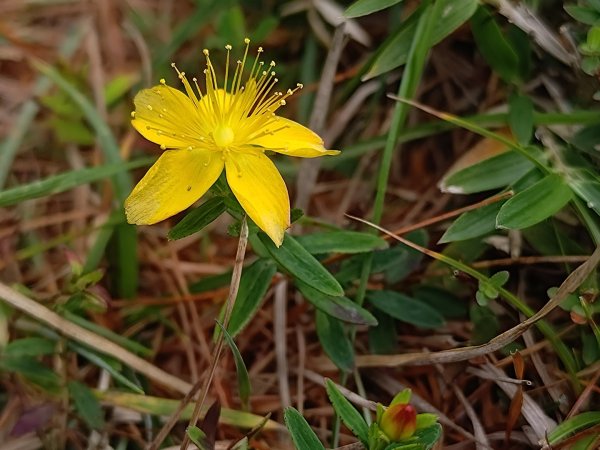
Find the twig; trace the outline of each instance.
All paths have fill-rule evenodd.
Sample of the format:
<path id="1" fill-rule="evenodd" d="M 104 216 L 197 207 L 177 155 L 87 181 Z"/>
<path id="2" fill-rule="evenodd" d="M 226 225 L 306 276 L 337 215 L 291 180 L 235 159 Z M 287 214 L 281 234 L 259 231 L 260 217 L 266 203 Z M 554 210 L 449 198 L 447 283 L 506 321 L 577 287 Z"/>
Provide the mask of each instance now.
<path id="1" fill-rule="evenodd" d="M 241 224 L 241 229 L 229 293 L 225 306 L 225 311 L 223 319 L 223 328 L 227 330 L 239 288 L 242 272 L 248 238 L 248 228 L 245 215 Z M 196 404 L 189 423 L 188 428 L 195 426 L 205 401 L 224 346 L 224 332 L 219 332 L 217 338 L 214 355 L 208 375 L 203 387 L 199 398 Z M 186 450 L 190 442 L 187 432 L 181 445 L 181 450 Z"/>
<path id="2" fill-rule="evenodd" d="M 310 128 L 318 134 L 322 134 L 331 98 L 332 89 L 337 68 L 345 42 L 344 22 L 336 28 L 331 47 L 326 60 L 322 74 L 310 122 Z M 315 184 L 317 179 L 320 166 L 320 158 L 303 160 L 298 174 L 297 188 L 296 207 L 306 209 Z"/>
<path id="3" fill-rule="evenodd" d="M 556 293 L 537 313 L 483 345 L 446 350 L 433 353 L 416 353 L 393 355 L 363 355 L 356 358 L 356 367 L 395 367 L 401 365 L 427 365 L 435 363 L 444 363 L 462 361 L 494 352 L 515 340 L 534 324 L 543 318 L 559 305 L 563 300 L 580 286 L 594 269 L 600 260 L 600 245 L 595 250 L 588 260 L 572 272 L 561 285 Z M 407 246 L 436 259 L 444 259 L 441 254 L 418 245 L 366 220 L 348 215 L 348 217 L 371 226 L 388 235 Z"/>
<path id="4" fill-rule="evenodd" d="M 192 388 L 190 384 L 160 369 L 111 341 L 71 322 L 63 318 L 57 314 L 34 300 L 27 297 L 19 292 L 0 282 L 0 299 L 6 303 L 44 323 L 65 336 L 88 346 L 95 350 L 119 360 L 141 374 L 164 386 L 182 393 L 188 392 Z"/>

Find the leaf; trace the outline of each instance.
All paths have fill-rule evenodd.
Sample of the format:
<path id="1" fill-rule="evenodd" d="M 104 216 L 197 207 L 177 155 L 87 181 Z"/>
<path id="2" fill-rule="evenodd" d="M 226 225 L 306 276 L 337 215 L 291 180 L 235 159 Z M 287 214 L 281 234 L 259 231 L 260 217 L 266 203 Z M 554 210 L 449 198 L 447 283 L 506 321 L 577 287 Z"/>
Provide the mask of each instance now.
<path id="1" fill-rule="evenodd" d="M 191 293 L 199 293 L 211 291 L 230 285 L 232 274 L 231 270 L 220 274 L 206 277 L 190 285 L 189 289 Z"/>
<path id="2" fill-rule="evenodd" d="M 375 235 L 361 232 L 349 231 L 334 231 L 332 232 L 314 233 L 303 236 L 299 236 L 297 240 L 309 253 L 313 254 L 336 253 L 359 253 L 368 252 L 373 250 L 387 248 L 388 244 L 385 240 Z"/>
<path id="3" fill-rule="evenodd" d="M 509 108 L 508 121 L 513 134 L 521 145 L 525 145 L 529 144 L 533 135 L 534 127 L 534 122 L 533 118 L 534 110 L 533 104 L 530 98 L 526 95 L 512 94 L 509 100 Z"/>
<path id="4" fill-rule="evenodd" d="M 189 426 L 186 430 L 186 432 L 191 441 L 197 446 L 199 450 L 211 450 L 206 445 L 206 435 L 201 429 L 196 426 Z"/>
<path id="5" fill-rule="evenodd" d="M 44 355 L 49 355 L 55 353 L 56 344 L 52 341 L 41 337 L 30 337 L 10 341 L 6 347 L 5 347 L 3 356 L 11 358 L 28 357 L 32 357 Z"/>
<path id="6" fill-rule="evenodd" d="M 325 294 L 332 296 L 341 296 L 345 293 L 337 280 L 308 252 L 291 236 L 286 233 L 282 245 L 278 248 L 266 234 L 262 232 L 258 234 L 260 240 L 276 262 L 287 272 L 296 278 Z"/>
<path id="7" fill-rule="evenodd" d="M 360 306 L 355 302 L 343 296 L 338 297 L 328 296 L 306 284 L 297 280 L 296 285 L 304 297 L 317 308 L 330 316 L 348 323 L 373 326 L 377 324 L 375 317 L 368 311 Z"/>
<path id="8" fill-rule="evenodd" d="M 219 321 L 216 321 L 217 325 L 224 334 L 224 337 L 233 354 L 237 376 L 239 393 L 243 409 L 248 410 L 249 408 L 249 399 L 251 391 L 251 386 L 248 372 L 246 366 L 237 346 L 231 336 Z"/>
<path id="9" fill-rule="evenodd" d="M 90 389 L 85 385 L 76 381 L 70 381 L 68 384 L 68 390 L 78 414 L 85 423 L 92 429 L 99 430 L 103 428 L 105 423 L 103 412 L 101 406 L 91 389 Z"/>
<path id="10" fill-rule="evenodd" d="M 397 352 L 397 341 L 396 322 L 393 318 L 379 310 L 376 309 L 372 312 L 378 323 L 376 326 L 369 327 L 368 332 L 369 352 L 376 354 L 392 354 Z"/>
<path id="11" fill-rule="evenodd" d="M 504 202 L 500 201 L 482 207 L 475 210 L 466 212 L 460 215 L 450 226 L 443 235 L 439 241 L 440 244 L 470 239 L 486 235 L 496 229 L 496 218 Z"/>
<path id="12" fill-rule="evenodd" d="M 334 382 L 329 379 L 326 379 L 325 385 L 328 396 L 336 413 L 342 421 L 364 445 L 368 445 L 368 426 L 362 416 L 357 410 L 342 394 L 338 389 Z"/>
<path id="13" fill-rule="evenodd" d="M 499 328 L 500 328 L 497 316 L 486 306 L 472 305 L 470 309 L 470 319 L 473 324 L 474 328 L 473 328 L 471 340 L 474 345 L 482 344 L 487 342 L 497 335 Z"/>
<path id="14" fill-rule="evenodd" d="M 451 292 L 435 286 L 421 284 L 414 291 L 413 296 L 426 303 L 447 319 L 462 319 L 466 317 L 468 312 L 467 303 Z"/>
<path id="15" fill-rule="evenodd" d="M 430 427 L 422 429 L 417 430 L 413 436 L 421 445 L 420 449 L 425 450 L 429 450 L 433 448 L 436 443 L 440 438 L 442 434 L 442 429 L 441 424 L 437 423 Z"/>
<path id="16" fill-rule="evenodd" d="M 444 325 L 445 322 L 442 316 L 434 309 L 426 303 L 394 291 L 370 291 L 367 295 L 368 301 L 378 309 L 403 322 L 424 328 L 436 328 Z"/>
<path id="17" fill-rule="evenodd" d="M 536 224 L 546 219 L 554 214 L 564 207 L 573 197 L 573 193 L 562 177 L 556 174 L 551 174 L 519 193 L 504 203 L 497 217 L 497 227 L 511 229 L 522 229 Z"/>
<path id="18" fill-rule="evenodd" d="M 253 317 L 260 306 L 269 287 L 272 279 L 276 272 L 277 268 L 272 260 L 263 259 L 259 259 L 249 266 L 243 269 L 237 296 L 231 315 L 228 330 L 232 337 L 234 337 L 239 334 Z"/>
<path id="19" fill-rule="evenodd" d="M 600 411 L 589 411 L 577 415 L 565 420 L 554 428 L 547 436 L 548 442 L 552 445 L 557 444 L 569 436 L 574 434 L 581 430 L 600 424 Z"/>
<path id="20" fill-rule="evenodd" d="M 370 79 L 390 71 L 405 64 L 408 56 L 411 44 L 415 34 L 419 17 L 423 11 L 423 6 L 416 10 L 400 27 L 392 37 L 385 42 L 367 74 L 363 78 L 363 80 Z M 472 16 L 478 5 L 478 0 L 438 0 L 440 4 L 441 17 L 437 18 L 432 30 L 430 46 L 437 44 L 463 24 Z"/>
<path id="21" fill-rule="evenodd" d="M 341 370 L 345 372 L 351 372 L 354 367 L 354 354 L 353 347 L 340 321 L 335 318 L 330 316 L 319 310 L 316 310 L 316 331 L 324 351 L 334 364 Z"/>
<path id="22" fill-rule="evenodd" d="M 4 207 L 32 199 L 63 192 L 80 185 L 86 184 L 105 179 L 119 173 L 136 168 L 150 165 L 154 159 L 152 158 L 142 158 L 125 163 L 109 164 L 101 166 L 82 169 L 72 171 L 4 190 L 0 192 L 0 207 Z"/>
<path id="23" fill-rule="evenodd" d="M 218 218 L 227 209 L 221 197 L 212 197 L 198 207 L 193 209 L 169 231 L 168 236 L 169 240 L 175 240 L 183 238 L 198 232 Z"/>
<path id="24" fill-rule="evenodd" d="M 514 151 L 507 151 L 472 165 L 466 168 L 450 174 L 443 178 L 439 186 L 442 191 L 455 194 L 468 194 L 480 192 L 504 187 L 511 184 L 519 179 L 533 168 L 533 163 L 520 154 Z"/>
<path id="25" fill-rule="evenodd" d="M 297 450 L 325 450 L 325 448 L 304 418 L 297 410 L 291 407 L 287 407 L 284 412 L 284 417 L 286 425 L 290 433 L 295 446 Z"/>
<path id="26" fill-rule="evenodd" d="M 600 183 L 592 179 L 583 179 L 581 180 L 569 180 L 569 185 L 578 196 L 585 201 L 588 208 L 593 209 L 600 216 Z"/>
<path id="27" fill-rule="evenodd" d="M 102 391 L 94 390 L 94 395 L 104 403 L 116 406 L 121 406 L 142 413 L 157 416 L 170 416 L 177 410 L 180 405 L 180 400 L 169 399 L 145 395 L 132 394 L 114 390 L 112 391 Z M 219 418 L 221 423 L 241 428 L 249 429 L 263 425 L 265 420 L 263 417 L 243 411 L 239 411 L 228 408 L 222 408 L 221 413 Z M 188 404 L 181 414 L 180 420 L 190 420 L 195 404 Z M 279 430 L 282 428 L 276 421 L 268 420 L 264 425 L 264 429 L 269 430 Z M 205 414 L 208 408 L 205 404 L 200 414 Z"/>
<path id="28" fill-rule="evenodd" d="M 0 359 L 0 371 L 13 372 L 23 376 L 31 382 L 52 393 L 58 393 L 61 382 L 60 377 L 53 371 L 32 357 L 18 356 L 20 357 L 4 357 Z"/>
<path id="29" fill-rule="evenodd" d="M 471 19 L 471 27 L 475 41 L 480 51 L 485 59 L 495 72 L 507 82 L 510 83 L 517 81 L 519 76 L 519 61 L 516 53 L 504 36 L 494 18 L 487 8 L 480 6 Z"/>
<path id="30" fill-rule="evenodd" d="M 390 7 L 401 2 L 403 0 L 357 0 L 345 10 L 344 15 L 347 18 L 354 18 L 364 16 Z"/>

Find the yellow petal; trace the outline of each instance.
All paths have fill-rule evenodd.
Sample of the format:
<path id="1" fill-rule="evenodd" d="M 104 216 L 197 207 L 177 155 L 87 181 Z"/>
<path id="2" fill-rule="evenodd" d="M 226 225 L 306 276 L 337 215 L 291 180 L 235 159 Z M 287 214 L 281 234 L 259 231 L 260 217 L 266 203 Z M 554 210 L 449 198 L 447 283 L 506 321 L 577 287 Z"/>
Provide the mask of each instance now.
<path id="1" fill-rule="evenodd" d="M 250 153 L 232 152 L 225 162 L 227 181 L 237 199 L 248 215 L 273 241 L 279 247 L 283 240 L 285 231 L 290 225 L 290 207 L 289 198 L 286 186 L 281 176 L 273 163 L 261 150 Z"/>
<path id="2" fill-rule="evenodd" d="M 165 151 L 142 179 L 135 187 L 125 202 L 125 209 L 128 222 L 141 225 L 155 223 L 165 219 L 187 208 L 202 196 L 218 178 L 223 169 L 224 164 L 219 154 L 203 149 L 180 149 Z"/>
<path id="3" fill-rule="evenodd" d="M 132 124 L 146 139 L 168 148 L 177 148 L 201 145 L 199 138 L 202 134 L 201 123 L 196 106 L 190 98 L 180 91 L 165 85 L 159 85 L 152 88 L 142 90 L 135 96 L 134 103 L 136 108 Z"/>
<path id="4" fill-rule="evenodd" d="M 328 150 L 324 148 L 322 139 L 316 133 L 294 121 L 279 116 L 276 121 L 268 125 L 268 130 L 269 134 L 253 139 L 249 144 L 261 146 L 267 150 L 271 150 L 285 155 L 297 157 L 311 158 L 329 155 L 338 155 L 340 152 L 336 150 Z"/>

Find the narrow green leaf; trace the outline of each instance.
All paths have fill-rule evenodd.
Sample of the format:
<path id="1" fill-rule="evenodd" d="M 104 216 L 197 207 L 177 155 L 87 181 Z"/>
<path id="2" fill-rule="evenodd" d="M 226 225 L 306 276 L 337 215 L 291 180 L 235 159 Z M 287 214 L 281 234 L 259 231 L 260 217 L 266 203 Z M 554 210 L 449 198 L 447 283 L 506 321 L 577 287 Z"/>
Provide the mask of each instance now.
<path id="1" fill-rule="evenodd" d="M 422 6 L 406 20 L 391 38 L 387 40 L 368 72 L 362 80 L 370 79 L 390 71 L 405 64 L 407 60 L 411 44 L 414 39 L 419 18 L 423 11 Z M 438 43 L 453 32 L 470 18 L 476 10 L 478 4 L 478 0 L 437 0 L 441 3 L 440 8 L 442 12 L 433 27 L 430 43 L 426 44 L 430 47 Z"/>
<path id="2" fill-rule="evenodd" d="M 525 95 L 513 94 L 509 100 L 509 110 L 508 121 L 513 134 L 521 145 L 526 145 L 530 143 L 534 130 L 534 121 L 533 117 L 534 109 L 533 103 L 529 97 Z"/>
<path id="3" fill-rule="evenodd" d="M 236 370 L 238 382 L 238 389 L 243 409 L 248 410 L 249 408 L 249 399 L 251 391 L 251 386 L 248 372 L 246 366 L 239 350 L 232 337 L 218 320 L 216 322 L 222 333 L 224 333 L 224 337 L 233 354 Z"/>
<path id="4" fill-rule="evenodd" d="M 500 201 L 482 207 L 475 210 L 464 213 L 457 218 L 446 231 L 438 242 L 440 244 L 470 239 L 486 235 L 496 229 L 496 218 L 504 202 Z"/>
<path id="5" fill-rule="evenodd" d="M 326 390 L 333 407 L 337 414 L 343 422 L 352 432 L 365 446 L 368 445 L 368 426 L 364 419 L 354 406 L 346 399 L 338 389 L 334 382 L 329 379 L 326 379 Z"/>
<path id="6" fill-rule="evenodd" d="M 354 18 L 364 16 L 385 9 L 394 5 L 401 2 L 403 0 L 358 0 L 348 7 L 344 13 L 344 16 L 348 18 Z"/>
<path id="7" fill-rule="evenodd" d="M 574 434 L 581 430 L 600 424 L 600 411 L 588 411 L 572 417 L 562 422 L 548 434 L 548 442 L 552 445 L 558 444 L 561 441 L 569 436 Z"/>
<path id="8" fill-rule="evenodd" d="M 471 19 L 471 26 L 474 38 L 477 45 L 484 58 L 497 73 L 507 82 L 511 83 L 518 80 L 519 70 L 519 63 L 517 54 L 505 38 L 500 28 L 492 15 L 487 8 L 480 6 Z"/>
<path id="9" fill-rule="evenodd" d="M 361 253 L 379 249 L 387 248 L 389 244 L 383 239 L 374 235 L 361 232 L 349 231 L 331 231 L 333 232 L 314 233 L 298 237 L 297 240 L 310 254 L 341 253 Z"/>
<path id="10" fill-rule="evenodd" d="M 450 174 L 442 180 L 439 187 L 444 192 L 456 194 L 470 194 L 504 187 L 511 184 L 519 179 L 534 167 L 533 163 L 519 153 L 510 150 L 484 160 Z"/>
<path id="11" fill-rule="evenodd" d="M 564 207 L 573 197 L 573 192 L 565 182 L 561 176 L 556 174 L 551 174 L 516 195 L 504 203 L 497 217 L 497 227 L 511 229 L 522 229 L 536 224 L 546 219 L 554 214 Z"/>
<path id="12" fill-rule="evenodd" d="M 232 312 L 228 328 L 229 332 L 233 338 L 242 331 L 249 321 L 253 318 L 261 303 L 270 285 L 271 281 L 277 270 L 276 266 L 272 260 L 260 259 L 243 269 L 237 297 Z"/>
<path id="13" fill-rule="evenodd" d="M 354 353 L 352 344 L 347 335 L 340 321 L 317 309 L 316 314 L 316 329 L 319 340 L 324 351 L 334 364 L 341 370 L 345 372 L 351 372 L 354 367 Z"/>
<path id="14" fill-rule="evenodd" d="M 201 429 L 196 426 L 191 426 L 186 429 L 186 432 L 191 441 L 197 446 L 199 450 L 210 450 L 210 448 L 206 446 L 206 435 Z"/>
<path id="15" fill-rule="evenodd" d="M 13 372 L 23 376 L 28 380 L 49 392 L 54 393 L 58 393 L 61 384 L 60 377 L 53 371 L 32 357 L 17 356 L 19 357 L 6 357 L 0 358 L 0 371 Z"/>
<path id="16" fill-rule="evenodd" d="M 101 391 L 95 390 L 94 395 L 104 403 L 116 406 L 121 406 L 142 413 L 157 416 L 170 416 L 177 410 L 181 402 L 177 400 L 144 395 L 133 394 L 115 390 L 111 391 Z M 269 430 L 280 430 L 284 427 L 272 420 L 267 420 L 266 423 L 263 417 L 243 411 L 239 411 L 227 408 L 222 408 L 219 418 L 220 423 L 229 425 L 241 428 L 250 429 L 264 425 L 264 429 Z M 195 404 L 189 403 L 181 414 L 180 420 L 189 420 L 192 414 Z M 201 412 L 202 416 L 206 413 L 208 406 L 204 405 Z"/>
<path id="17" fill-rule="evenodd" d="M 31 199 L 63 192 L 70 189 L 83 184 L 87 184 L 107 178 L 119 173 L 133 169 L 150 165 L 155 158 L 143 158 L 125 163 L 108 164 L 101 166 L 76 170 L 53 176 L 44 179 L 8 189 L 0 192 L 0 207 L 4 207 L 22 202 Z"/>
<path id="18" fill-rule="evenodd" d="M 199 231 L 211 223 L 223 213 L 227 209 L 221 197 L 212 197 L 198 207 L 193 209 L 169 231 L 168 236 L 169 240 L 176 240 L 186 237 Z"/>
<path id="19" fill-rule="evenodd" d="M 189 287 L 191 293 L 199 293 L 206 292 L 218 289 L 229 285 L 231 281 L 232 271 L 228 271 L 221 274 L 206 277 L 196 282 L 191 284 Z"/>
<path id="20" fill-rule="evenodd" d="M 268 236 L 262 232 L 258 234 L 261 241 L 273 258 L 280 266 L 284 270 L 299 280 L 309 285 L 325 294 L 333 296 L 341 296 L 345 293 L 337 280 L 303 247 L 290 235 L 286 234 L 282 245 L 278 248 Z"/>
<path id="21" fill-rule="evenodd" d="M 28 357 L 32 357 L 53 354 L 55 351 L 56 344 L 52 341 L 41 337 L 28 337 L 30 338 L 25 338 L 14 340 L 8 343 L 4 350 L 3 356 L 11 358 Z"/>
<path id="22" fill-rule="evenodd" d="M 101 430 L 104 426 L 104 418 L 101 406 L 91 389 L 90 389 L 85 385 L 76 381 L 70 381 L 68 384 L 68 390 L 78 414 L 91 429 Z"/>
<path id="23" fill-rule="evenodd" d="M 569 185 L 578 196 L 585 201 L 587 207 L 594 210 L 600 216 L 600 183 L 595 180 L 590 178 L 591 179 L 573 180 L 569 180 Z"/>
<path id="24" fill-rule="evenodd" d="M 445 322 L 443 317 L 434 309 L 426 303 L 394 291 L 370 291 L 367 295 L 368 301 L 374 306 L 380 310 L 401 321 L 407 323 L 424 328 L 436 328 L 442 326 Z"/>
<path id="25" fill-rule="evenodd" d="M 304 297 L 318 309 L 333 317 L 348 323 L 373 326 L 377 324 L 377 320 L 370 312 L 363 308 L 353 301 L 343 296 L 336 297 L 327 295 L 302 282 L 296 280 L 296 285 Z"/>
<path id="26" fill-rule="evenodd" d="M 284 417 L 286 425 L 292 437 L 292 439 L 297 450 L 325 450 L 325 448 L 304 418 L 297 410 L 291 407 L 287 407 L 284 412 Z"/>

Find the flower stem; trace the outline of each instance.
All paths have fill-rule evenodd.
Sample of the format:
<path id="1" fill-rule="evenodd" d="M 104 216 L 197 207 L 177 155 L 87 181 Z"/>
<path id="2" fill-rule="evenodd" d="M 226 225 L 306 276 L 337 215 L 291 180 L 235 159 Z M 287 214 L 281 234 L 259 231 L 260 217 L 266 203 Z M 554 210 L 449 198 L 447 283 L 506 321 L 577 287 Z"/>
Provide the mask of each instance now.
<path id="1" fill-rule="evenodd" d="M 186 406 L 198 392 L 202 387 L 202 391 L 194 410 L 188 427 L 195 426 L 208 392 L 218 362 L 223 348 L 224 340 L 224 332 L 219 332 L 217 336 L 217 340 L 215 344 L 215 350 L 208 377 L 204 383 L 200 381 L 195 384 L 181 401 L 177 408 L 173 413 L 157 435 L 153 442 L 149 445 L 148 450 L 157 450 L 178 420 Z M 237 251 L 231 280 L 229 293 L 225 305 L 225 312 L 223 320 L 223 328 L 227 329 L 238 292 L 240 283 L 246 248 L 248 240 L 248 228 L 246 220 L 246 215 L 242 219 L 241 228 Z M 186 433 L 181 448 L 184 449 L 189 445 L 189 439 Z"/>
<path id="2" fill-rule="evenodd" d="M 223 329 L 227 330 L 239 288 L 242 272 L 248 238 L 248 228 L 246 220 L 246 215 L 242 220 L 240 234 L 228 297 L 225 306 L 225 311 L 223 319 Z M 213 359 L 212 359 L 208 377 L 205 382 L 191 417 L 188 428 L 195 426 L 205 401 L 224 346 L 224 332 L 218 332 Z M 186 450 L 190 442 L 187 432 L 180 448 Z"/>

